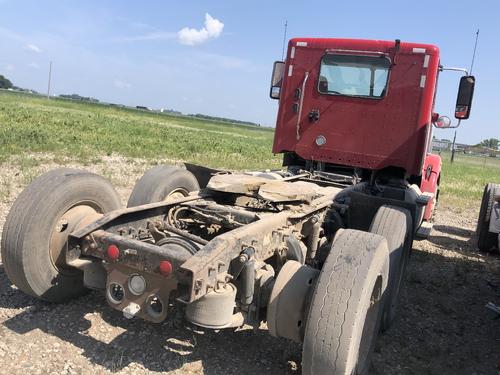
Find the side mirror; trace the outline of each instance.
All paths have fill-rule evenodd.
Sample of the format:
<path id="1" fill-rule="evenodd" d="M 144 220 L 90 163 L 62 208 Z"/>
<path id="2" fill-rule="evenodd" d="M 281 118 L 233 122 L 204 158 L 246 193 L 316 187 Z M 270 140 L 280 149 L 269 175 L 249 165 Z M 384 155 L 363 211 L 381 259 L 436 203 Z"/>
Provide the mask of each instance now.
<path id="1" fill-rule="evenodd" d="M 469 118 L 470 114 L 472 101 L 473 97 L 475 82 L 475 76 L 463 76 L 460 81 L 457 98 L 455 112 L 455 118 L 460 120 L 464 120 Z"/>
<path id="2" fill-rule="evenodd" d="M 451 126 L 451 120 L 449 117 L 445 116 L 439 116 L 437 120 L 434 122 L 434 126 L 441 129 L 450 128 Z"/>
<path id="3" fill-rule="evenodd" d="M 273 99 L 279 99 L 280 97 L 281 88 L 284 74 L 285 64 L 286 63 L 279 61 L 274 62 L 274 63 L 271 82 L 270 93 L 270 97 Z"/>

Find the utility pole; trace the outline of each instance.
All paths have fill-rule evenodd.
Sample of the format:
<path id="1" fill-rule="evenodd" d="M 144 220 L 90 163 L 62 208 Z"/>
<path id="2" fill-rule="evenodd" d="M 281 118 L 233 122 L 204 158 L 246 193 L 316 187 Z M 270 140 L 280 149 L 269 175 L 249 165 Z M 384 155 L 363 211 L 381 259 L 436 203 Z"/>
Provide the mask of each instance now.
<path id="1" fill-rule="evenodd" d="M 52 65 L 52 61 L 50 61 L 48 77 L 48 84 L 47 95 L 47 99 L 50 99 L 51 80 Z"/>
<path id="2" fill-rule="evenodd" d="M 455 151 L 455 147 L 457 131 L 455 129 L 454 137 L 452 145 L 451 159 L 451 163 L 455 162 L 454 161 Z"/>

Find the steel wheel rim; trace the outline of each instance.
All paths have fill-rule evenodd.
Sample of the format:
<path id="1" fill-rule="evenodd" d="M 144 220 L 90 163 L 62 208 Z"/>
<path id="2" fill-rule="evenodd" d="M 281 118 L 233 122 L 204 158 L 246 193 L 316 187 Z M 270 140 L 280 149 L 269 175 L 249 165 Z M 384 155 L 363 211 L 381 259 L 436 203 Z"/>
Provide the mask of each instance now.
<path id="1" fill-rule="evenodd" d="M 172 191 L 165 197 L 164 201 L 167 202 L 175 201 L 175 200 L 183 198 L 189 195 L 189 193 L 186 189 L 182 188 L 177 188 Z"/>
<path id="2" fill-rule="evenodd" d="M 56 221 L 52 228 L 49 240 L 49 255 L 51 263 L 58 272 L 64 274 L 73 274 L 76 270 L 66 263 L 65 251 L 68 235 L 75 230 L 81 221 L 90 215 L 94 215 L 103 211 L 93 202 L 79 202 L 65 211 Z"/>

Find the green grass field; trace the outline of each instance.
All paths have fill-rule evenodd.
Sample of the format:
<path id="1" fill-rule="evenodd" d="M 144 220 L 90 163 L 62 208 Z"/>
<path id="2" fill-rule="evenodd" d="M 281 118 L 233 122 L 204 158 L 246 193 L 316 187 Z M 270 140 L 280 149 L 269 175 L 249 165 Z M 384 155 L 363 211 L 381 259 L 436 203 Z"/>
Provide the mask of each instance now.
<path id="1" fill-rule="evenodd" d="M 443 168 L 440 187 L 443 201 L 449 204 L 455 204 L 473 206 L 478 206 L 482 196 L 485 185 L 489 182 L 500 183 L 500 159 L 496 158 L 471 156 L 462 154 L 456 154 L 454 163 L 450 163 L 451 153 L 442 153 L 443 163 Z"/>
<path id="2" fill-rule="evenodd" d="M 153 160 L 159 158 L 195 162 L 212 167 L 237 168 L 260 168 L 279 167 L 281 158 L 272 154 L 271 149 L 274 132 L 273 129 L 238 125 L 133 110 L 95 104 L 74 102 L 63 100 L 48 100 L 38 97 L 0 91 L 0 163 L 13 155 L 20 155 L 28 153 L 50 153 L 77 161 L 88 162 L 105 155 L 114 153 L 129 157 L 135 157 Z"/>
<path id="3" fill-rule="evenodd" d="M 87 164 L 97 160 L 104 155 L 118 154 L 127 157 L 146 159 L 153 163 L 158 159 L 180 160 L 213 167 L 236 169 L 254 169 L 275 168 L 280 166 L 281 157 L 273 155 L 271 151 L 274 129 L 238 125 L 151 113 L 96 104 L 81 103 L 62 100 L 48 100 L 44 98 L 8 92 L 0 92 L 0 164 L 15 156 L 28 168 L 33 161 L 28 155 L 39 153 L 51 155 L 56 162 L 58 158 Z M 486 158 L 458 155 L 454 164 L 449 163 L 450 154 L 443 154 L 443 175 L 441 181 L 441 197 L 446 204 L 478 205 L 486 182 L 500 182 L 500 159 Z"/>

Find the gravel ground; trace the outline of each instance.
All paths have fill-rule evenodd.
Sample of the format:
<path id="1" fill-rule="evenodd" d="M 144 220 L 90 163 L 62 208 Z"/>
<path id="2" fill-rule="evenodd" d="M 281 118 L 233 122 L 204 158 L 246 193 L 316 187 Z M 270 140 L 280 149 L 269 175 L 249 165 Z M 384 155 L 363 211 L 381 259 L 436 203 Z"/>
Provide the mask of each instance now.
<path id="1" fill-rule="evenodd" d="M 164 372 L 170 374 L 300 374 L 300 347 L 296 344 L 269 336 L 265 324 L 258 329 L 246 328 L 235 330 L 201 331 L 177 319 L 156 325 L 137 320 L 128 320 L 107 306 L 103 296 L 95 292 L 67 304 L 53 305 L 38 301 L 23 294 L 10 284 L 0 263 L 0 372 L 8 374 L 77 374 L 106 373 L 135 374 Z M 477 209 L 456 209 L 442 205 L 438 212 L 434 229 L 429 240 L 415 242 L 413 254 L 401 300 L 400 313 L 393 327 L 378 339 L 371 374 L 500 374 L 500 320 L 483 307 L 489 300 L 500 305 L 500 261 L 498 257 L 479 254 L 475 246 L 474 232 Z M 31 179 L 43 172 L 57 166 L 50 156 L 36 155 L 37 165 L 22 168 L 16 160 L 0 165 L 0 229 L 14 199 Z M 111 179 L 125 202 L 134 183 L 150 165 L 145 161 L 111 156 L 85 168 L 102 174 Z"/>

